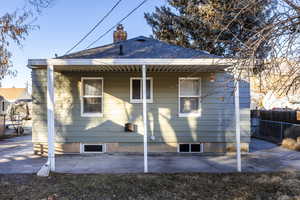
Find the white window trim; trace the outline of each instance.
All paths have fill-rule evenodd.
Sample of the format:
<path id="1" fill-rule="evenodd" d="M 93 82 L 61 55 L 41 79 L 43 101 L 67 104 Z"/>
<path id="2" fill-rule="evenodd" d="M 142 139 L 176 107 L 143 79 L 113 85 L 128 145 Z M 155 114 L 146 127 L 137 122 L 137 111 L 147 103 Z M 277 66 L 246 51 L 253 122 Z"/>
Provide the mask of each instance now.
<path id="1" fill-rule="evenodd" d="M 177 152 L 180 153 L 203 153 L 204 151 L 204 143 L 178 143 L 177 148 Z M 191 145 L 194 144 L 200 144 L 200 152 L 191 152 Z M 182 144 L 188 144 L 189 146 L 189 152 L 180 152 L 180 145 Z"/>
<path id="2" fill-rule="evenodd" d="M 81 87 L 80 92 L 81 92 L 80 96 L 81 106 L 81 117 L 103 117 L 103 104 L 104 100 L 103 96 L 104 90 L 103 92 L 104 86 L 104 81 L 103 77 L 81 77 Z M 102 80 L 102 94 L 97 96 L 84 96 L 83 93 L 83 86 L 84 88 L 83 81 L 86 80 Z M 96 113 L 84 113 L 83 110 L 84 110 L 83 107 L 84 106 L 83 103 L 83 98 L 87 98 L 90 97 L 101 97 L 102 99 L 101 104 L 102 108 L 102 112 Z"/>
<path id="3" fill-rule="evenodd" d="M 106 151 L 106 144 L 100 143 L 80 143 L 80 153 L 88 154 L 93 153 L 91 154 L 98 153 L 105 153 Z M 102 152 L 85 152 L 84 149 L 85 144 L 86 145 L 102 145 Z"/>
<path id="4" fill-rule="evenodd" d="M 141 80 L 142 82 L 142 77 L 131 77 L 130 80 L 130 103 L 142 103 L 142 99 L 135 99 L 131 98 L 133 97 L 132 91 L 133 92 L 132 84 L 132 80 Z M 148 99 L 147 98 L 147 103 L 153 103 L 153 78 L 151 77 L 147 77 L 146 80 L 150 80 L 150 97 L 152 98 Z M 142 83 L 141 86 L 141 94 L 143 94 L 142 88 L 143 90 Z"/>
<path id="5" fill-rule="evenodd" d="M 201 85 L 201 78 L 199 77 L 179 77 L 178 82 L 178 116 L 181 117 L 197 117 L 201 116 L 201 110 L 202 106 L 201 101 L 201 92 L 202 94 Z M 199 95 L 189 96 L 183 95 L 182 97 L 180 94 L 180 81 L 182 80 L 199 80 Z M 183 97 L 198 97 L 199 99 L 199 107 L 198 112 L 192 113 L 181 113 L 180 110 L 180 98 Z"/>

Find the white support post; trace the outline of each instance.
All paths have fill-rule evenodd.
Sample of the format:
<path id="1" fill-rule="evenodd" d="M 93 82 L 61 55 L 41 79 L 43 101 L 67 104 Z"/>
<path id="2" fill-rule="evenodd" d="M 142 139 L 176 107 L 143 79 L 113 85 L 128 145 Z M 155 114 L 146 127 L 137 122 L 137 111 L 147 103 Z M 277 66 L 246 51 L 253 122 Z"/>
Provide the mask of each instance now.
<path id="1" fill-rule="evenodd" d="M 143 116 L 144 134 L 144 173 L 147 173 L 148 171 L 148 155 L 147 136 L 147 99 L 146 82 L 146 65 L 143 65 L 142 68 L 142 81 L 143 93 L 142 97 L 143 103 Z"/>
<path id="2" fill-rule="evenodd" d="M 55 171 L 55 154 L 54 150 L 55 134 L 54 115 L 54 69 L 53 65 L 48 65 L 47 70 L 47 115 L 48 135 L 48 162 L 50 166 L 50 171 Z"/>
<path id="3" fill-rule="evenodd" d="M 240 136 L 240 112 L 239 89 L 239 82 L 238 78 L 235 78 L 235 117 L 236 135 L 236 147 L 237 165 L 237 171 L 240 172 L 241 172 L 241 153 Z"/>

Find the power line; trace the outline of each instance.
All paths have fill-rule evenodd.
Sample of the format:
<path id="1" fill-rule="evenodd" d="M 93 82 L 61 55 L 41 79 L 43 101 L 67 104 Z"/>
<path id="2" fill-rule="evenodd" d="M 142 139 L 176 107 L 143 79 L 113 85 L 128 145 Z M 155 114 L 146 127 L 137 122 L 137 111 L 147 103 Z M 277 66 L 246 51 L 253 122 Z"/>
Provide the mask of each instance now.
<path id="1" fill-rule="evenodd" d="M 86 49 L 87 49 L 93 45 L 101 39 L 107 34 L 121 23 L 133 13 L 145 3 L 149 0 L 145 0 L 142 2 L 135 8 L 129 13 L 124 17 L 116 24 L 109 29 L 103 34 L 100 36 L 93 42 L 86 47 Z"/>
<path id="2" fill-rule="evenodd" d="M 98 22 L 84 37 L 80 40 L 70 49 L 65 53 L 65 55 L 69 53 L 75 48 L 84 40 L 100 25 L 112 12 L 120 3 L 123 0 L 119 0 L 109 11 L 103 18 L 99 21 Z"/>

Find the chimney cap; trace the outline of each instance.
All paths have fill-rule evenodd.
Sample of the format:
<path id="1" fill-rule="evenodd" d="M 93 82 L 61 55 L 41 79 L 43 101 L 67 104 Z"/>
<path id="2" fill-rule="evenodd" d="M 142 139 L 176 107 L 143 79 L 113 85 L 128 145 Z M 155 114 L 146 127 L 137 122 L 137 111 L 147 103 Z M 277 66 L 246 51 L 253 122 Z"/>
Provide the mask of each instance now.
<path id="1" fill-rule="evenodd" d="M 117 26 L 117 30 L 124 30 L 124 28 L 122 24 L 118 24 Z"/>

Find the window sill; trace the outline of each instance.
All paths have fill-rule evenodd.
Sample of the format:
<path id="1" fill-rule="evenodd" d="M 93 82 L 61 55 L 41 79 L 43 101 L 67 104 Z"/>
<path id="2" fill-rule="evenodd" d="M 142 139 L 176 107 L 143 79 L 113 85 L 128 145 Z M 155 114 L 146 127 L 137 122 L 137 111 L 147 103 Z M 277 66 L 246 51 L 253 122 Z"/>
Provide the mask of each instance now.
<path id="1" fill-rule="evenodd" d="M 103 113 L 83 113 L 82 112 L 81 117 L 103 117 Z"/>
<path id="2" fill-rule="evenodd" d="M 143 101 L 141 100 L 131 100 L 130 103 L 143 103 Z M 145 102 L 149 103 L 153 103 L 153 100 L 148 100 Z"/>
<path id="3" fill-rule="evenodd" d="M 201 115 L 201 113 L 179 113 L 178 117 L 200 117 Z"/>

